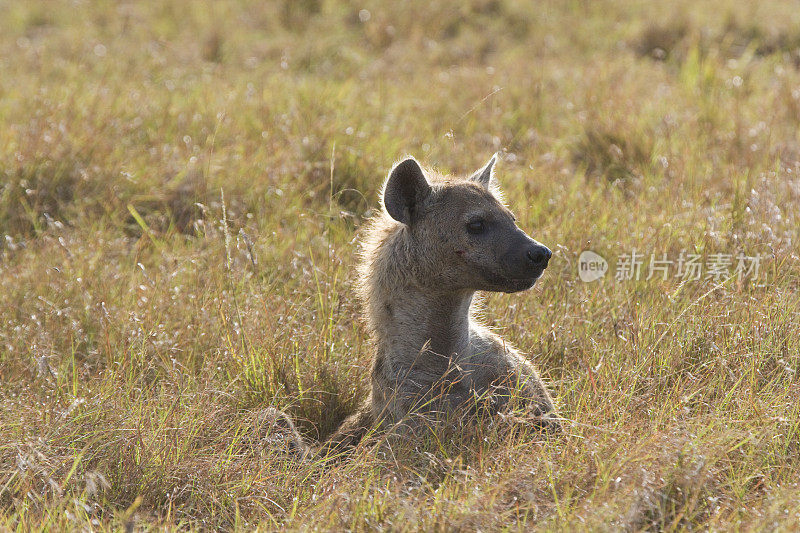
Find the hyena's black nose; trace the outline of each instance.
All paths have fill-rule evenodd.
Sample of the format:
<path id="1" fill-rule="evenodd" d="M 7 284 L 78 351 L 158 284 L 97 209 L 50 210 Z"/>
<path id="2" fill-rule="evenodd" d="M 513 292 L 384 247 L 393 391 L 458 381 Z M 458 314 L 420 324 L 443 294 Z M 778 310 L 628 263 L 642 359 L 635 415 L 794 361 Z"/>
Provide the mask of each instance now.
<path id="1" fill-rule="evenodd" d="M 542 268 L 546 268 L 552 255 L 552 251 L 545 246 L 536 243 L 529 248 L 526 254 L 529 260 L 535 267 Z"/>

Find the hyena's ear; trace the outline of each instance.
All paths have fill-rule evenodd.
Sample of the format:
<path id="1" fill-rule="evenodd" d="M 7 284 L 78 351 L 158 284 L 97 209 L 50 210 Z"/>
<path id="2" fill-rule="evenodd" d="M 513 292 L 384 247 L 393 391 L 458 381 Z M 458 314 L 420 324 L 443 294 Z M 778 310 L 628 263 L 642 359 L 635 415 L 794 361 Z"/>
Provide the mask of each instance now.
<path id="1" fill-rule="evenodd" d="M 488 190 L 493 179 L 494 175 L 494 166 L 498 158 L 498 154 L 495 153 L 486 165 L 481 169 L 475 172 L 469 179 L 482 185 L 486 189 Z"/>
<path id="2" fill-rule="evenodd" d="M 431 191 L 431 187 L 426 178 L 424 172 L 417 161 L 413 158 L 407 158 L 394 166 L 389 175 L 384 189 L 383 200 L 386 209 L 390 216 L 396 220 L 405 224 L 409 224 L 418 212 L 421 203 L 427 198 Z"/>

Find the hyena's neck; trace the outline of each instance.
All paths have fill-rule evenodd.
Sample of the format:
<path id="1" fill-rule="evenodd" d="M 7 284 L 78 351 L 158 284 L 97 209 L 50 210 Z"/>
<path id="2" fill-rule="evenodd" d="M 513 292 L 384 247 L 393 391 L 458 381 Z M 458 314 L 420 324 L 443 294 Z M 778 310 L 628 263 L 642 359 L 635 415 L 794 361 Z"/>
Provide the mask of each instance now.
<path id="1" fill-rule="evenodd" d="M 469 345 L 469 311 L 472 300 L 473 293 L 434 293 L 412 285 L 401 287 L 393 287 L 381 292 L 376 303 L 380 306 L 382 317 L 373 333 L 378 342 L 400 356 L 415 357 L 424 349 L 440 356 L 457 358 L 467 354 Z"/>
<path id="2" fill-rule="evenodd" d="M 379 222 L 367 238 L 362 266 L 362 296 L 365 302 L 367 325 L 380 350 L 395 357 L 412 358 L 419 356 L 421 350 L 427 346 L 427 350 L 445 357 L 462 356 L 468 353 L 469 344 L 470 308 L 475 291 L 449 291 L 433 287 L 414 277 L 420 258 L 414 256 L 404 228 Z"/>

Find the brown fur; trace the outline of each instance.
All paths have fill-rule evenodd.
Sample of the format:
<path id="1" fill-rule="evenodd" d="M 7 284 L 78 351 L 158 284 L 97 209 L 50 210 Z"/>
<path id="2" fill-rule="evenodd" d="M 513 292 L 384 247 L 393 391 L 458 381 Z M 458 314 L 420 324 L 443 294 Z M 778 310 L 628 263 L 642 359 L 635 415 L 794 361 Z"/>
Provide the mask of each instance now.
<path id="1" fill-rule="evenodd" d="M 363 243 L 359 286 L 366 322 L 374 347 L 370 397 L 358 411 L 349 417 L 319 451 L 328 454 L 354 446 L 377 423 L 403 432 L 425 423 L 459 414 L 475 413 L 481 407 L 493 413 L 505 408 L 511 396 L 519 399 L 546 430 L 558 429 L 551 398 L 533 366 L 512 347 L 478 321 L 472 312 L 476 290 L 514 292 L 531 287 L 547 264 L 551 252 L 522 232 L 515 224 L 512 213 L 502 204 L 493 177 L 494 158 L 471 178 L 461 179 L 424 171 L 412 158 L 395 165 L 383 189 L 384 210 L 369 223 Z"/>

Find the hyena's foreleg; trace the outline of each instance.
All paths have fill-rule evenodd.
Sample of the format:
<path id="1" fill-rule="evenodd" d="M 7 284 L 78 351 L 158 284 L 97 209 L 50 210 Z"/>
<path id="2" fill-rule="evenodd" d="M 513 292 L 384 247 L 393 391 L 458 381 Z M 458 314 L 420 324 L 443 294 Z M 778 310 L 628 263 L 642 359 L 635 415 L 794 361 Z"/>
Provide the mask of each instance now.
<path id="1" fill-rule="evenodd" d="M 492 388 L 493 403 L 498 411 L 511 407 L 519 407 L 532 416 L 535 425 L 539 426 L 548 433 L 555 433 L 561 430 L 561 420 L 557 413 L 552 399 L 545 385 L 534 368 L 526 362 L 511 370 L 493 383 Z"/>
<path id="2" fill-rule="evenodd" d="M 337 458 L 356 447 L 359 443 L 373 428 L 375 424 L 375 419 L 370 403 L 366 402 L 360 406 L 356 412 L 348 416 L 334 433 L 325 441 L 321 445 L 315 454 L 316 458 L 329 460 Z"/>

